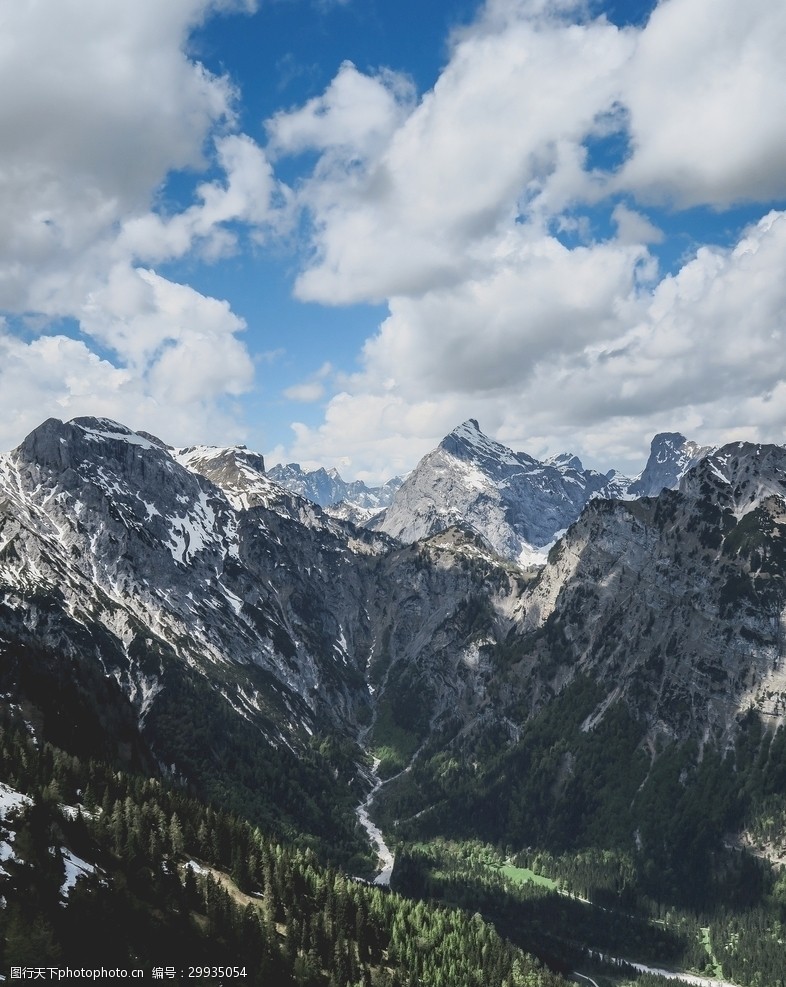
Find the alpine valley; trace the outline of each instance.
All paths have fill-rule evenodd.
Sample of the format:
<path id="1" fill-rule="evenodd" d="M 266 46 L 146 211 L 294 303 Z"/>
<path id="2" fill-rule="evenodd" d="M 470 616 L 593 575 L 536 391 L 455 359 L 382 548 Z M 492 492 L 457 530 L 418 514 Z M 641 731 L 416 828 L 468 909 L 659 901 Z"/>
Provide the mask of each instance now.
<path id="1" fill-rule="evenodd" d="M 113 965 L 185 982 L 196 961 L 202 982 L 331 987 L 432 987 L 668 983 L 681 971 L 691 984 L 778 987 L 786 978 L 786 448 L 745 443 L 701 448 L 678 433 L 658 434 L 640 477 L 590 470 L 569 453 L 542 462 L 494 442 L 473 419 L 460 425 L 406 477 L 374 489 L 290 464 L 267 472 L 262 457 L 242 447 L 178 449 L 105 418 L 46 421 L 0 461 L 0 863 L 2 967 Z"/>

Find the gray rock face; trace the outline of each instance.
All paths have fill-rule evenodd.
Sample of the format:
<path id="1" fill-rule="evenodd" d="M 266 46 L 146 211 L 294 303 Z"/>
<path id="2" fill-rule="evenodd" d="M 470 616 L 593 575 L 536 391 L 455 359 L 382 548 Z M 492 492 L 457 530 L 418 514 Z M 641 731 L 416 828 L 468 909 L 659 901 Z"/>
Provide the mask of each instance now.
<path id="1" fill-rule="evenodd" d="M 545 561 L 544 547 L 573 522 L 591 497 L 606 494 L 610 477 L 584 468 L 577 457 L 567 454 L 547 462 L 540 462 L 524 453 L 517 453 L 485 436 L 472 418 L 454 429 L 433 452 L 424 457 L 398 490 L 378 527 L 382 531 L 405 542 L 412 542 L 454 525 L 463 526 L 476 533 L 499 555 L 524 563 Z"/>
<path id="2" fill-rule="evenodd" d="M 2 562 L 0 572 L 6 599 L 22 610 L 35 608 L 35 597 L 43 592 L 57 599 L 66 613 L 97 635 L 116 639 L 111 673 L 145 716 L 162 686 L 168 661 L 183 663 L 212 676 L 240 714 L 257 720 L 270 734 L 270 720 L 287 722 L 289 733 L 303 736 L 320 719 L 348 721 L 369 698 L 355 685 L 359 671 L 345 656 L 337 659 L 336 642 L 341 636 L 340 619 L 345 596 L 363 597 L 354 570 L 346 561 L 353 544 L 318 523 L 313 506 L 303 503 L 307 524 L 276 509 L 260 506 L 270 491 L 253 487 L 255 459 L 235 450 L 211 457 L 190 455 L 225 481 L 241 507 L 237 508 L 217 484 L 180 464 L 168 449 L 116 423 L 101 419 L 79 419 L 67 424 L 51 419 L 30 435 L 15 452 L 2 459 Z M 350 571 L 338 588 L 331 581 L 333 565 Z M 260 671 L 278 683 L 278 688 L 260 691 Z M 289 538 L 281 538 L 282 523 L 290 529 Z M 322 568 L 309 580 L 309 574 L 318 563 Z"/>
<path id="3" fill-rule="evenodd" d="M 48 420 L 0 463 L 0 655 L 15 637 L 40 642 L 65 657 L 79 654 L 116 682 L 144 724 L 154 719 L 173 667 L 208 684 L 229 708 L 259 729 L 260 742 L 297 748 L 313 733 L 332 733 L 362 741 L 383 713 L 417 745 L 434 737 L 515 736 L 519 724 L 582 671 L 607 690 L 596 719 L 618 698 L 642 721 L 642 734 L 727 742 L 740 712 L 751 706 L 771 723 L 782 723 L 786 710 L 786 500 L 786 449 L 733 444 L 704 457 L 683 475 L 679 489 L 639 500 L 604 499 L 603 492 L 627 481 L 584 470 L 574 456 L 543 463 L 490 441 L 472 421 L 453 431 L 402 486 L 386 519 L 386 530 L 410 544 L 344 523 L 270 481 L 261 458 L 240 448 L 179 450 L 106 419 Z M 499 558 L 548 542 L 559 528 L 568 528 L 536 576 Z"/>
<path id="4" fill-rule="evenodd" d="M 718 450 L 710 452 L 681 478 L 679 488 L 681 493 L 698 500 L 712 499 L 723 510 L 731 510 L 738 520 L 772 497 L 783 499 L 786 495 L 786 451 L 783 447 L 740 442 L 725 446 Z"/>
<path id="5" fill-rule="evenodd" d="M 236 510 L 241 511 L 254 507 L 263 507 L 288 517 L 295 518 L 314 512 L 310 505 L 268 476 L 265 471 L 264 459 L 260 454 L 249 451 L 244 446 L 230 447 L 196 446 L 169 450 L 173 458 L 189 471 L 204 477 L 219 487 Z"/>
<path id="6" fill-rule="evenodd" d="M 786 719 L 786 651 L 783 646 L 786 609 L 783 576 L 786 559 L 786 449 L 740 443 L 726 446 L 699 461 L 682 478 L 679 491 L 664 490 L 655 498 L 627 501 L 592 501 L 555 549 L 524 606 L 523 627 L 538 633 L 549 624 L 551 637 L 560 643 L 545 661 L 555 661 L 560 649 L 569 662 L 557 676 L 583 671 L 607 684 L 607 704 L 621 697 L 647 724 L 651 736 L 710 738 L 722 747 L 736 731 L 738 717 L 752 707 L 773 727 Z"/>
<path id="7" fill-rule="evenodd" d="M 429 699 L 422 712 L 424 730 L 452 696 L 462 696 L 467 710 L 483 700 L 475 672 L 464 668 L 461 657 L 478 634 L 465 607 L 475 593 L 473 564 L 496 568 L 474 545 L 409 549 L 325 515 L 319 507 L 278 487 L 264 473 L 261 458 L 241 449 L 175 449 L 106 419 L 79 419 L 65 424 L 53 419 L 40 426 L 12 453 L 0 458 L 0 654 L 20 633 L 65 657 L 84 656 L 115 681 L 136 710 L 141 724 L 153 722 L 173 671 L 205 681 L 237 715 L 258 726 L 261 743 L 302 747 L 311 734 L 336 732 L 356 738 L 387 689 L 414 688 Z M 502 611 L 510 610 L 514 586 L 503 573 L 498 595 Z"/>
<path id="8" fill-rule="evenodd" d="M 641 475 L 630 484 L 629 493 L 635 497 L 656 496 L 664 489 L 676 489 L 681 479 L 689 469 L 706 456 L 715 451 L 713 446 L 700 446 L 696 443 L 688 440 L 680 433 L 658 433 L 652 440 L 649 459 Z"/>

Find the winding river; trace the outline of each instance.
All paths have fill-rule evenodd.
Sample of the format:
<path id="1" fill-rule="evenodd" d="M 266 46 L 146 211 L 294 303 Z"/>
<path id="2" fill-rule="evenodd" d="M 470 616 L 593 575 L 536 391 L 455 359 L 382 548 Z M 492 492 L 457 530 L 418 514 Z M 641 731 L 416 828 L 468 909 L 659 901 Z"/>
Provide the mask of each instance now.
<path id="1" fill-rule="evenodd" d="M 370 841 L 377 851 L 381 868 L 374 879 L 373 883 L 380 886 L 389 886 L 394 863 L 394 855 L 385 842 L 381 832 L 369 817 L 369 809 L 377 793 L 384 783 L 376 775 L 380 760 L 375 758 L 372 767 L 372 775 L 374 779 L 374 786 L 364 801 L 356 810 L 357 817 L 361 825 L 367 833 Z"/>
<path id="2" fill-rule="evenodd" d="M 641 973 L 648 973 L 661 976 L 668 979 L 672 979 L 698 987 L 739 987 L 727 981 L 683 972 L 677 972 L 665 969 L 652 967 L 639 963 L 620 959 L 598 952 L 593 955 L 608 962 L 621 965 L 625 963 Z"/>
<path id="3" fill-rule="evenodd" d="M 376 757 L 372 765 L 371 774 L 374 780 L 373 786 L 367 797 L 356 809 L 358 820 L 368 836 L 370 842 L 377 852 L 379 869 L 372 883 L 379 886 L 389 886 L 394 864 L 395 856 L 386 843 L 380 830 L 369 817 L 369 810 L 380 788 L 393 778 L 383 781 L 376 775 L 380 761 Z M 589 948 L 589 955 L 613 964 L 627 963 L 638 971 L 650 973 L 699 987 L 739 987 L 727 981 L 692 974 L 651 967 L 643 964 L 623 960 Z M 595 985 L 593 978 L 576 972 L 574 975 Z M 400 774 L 406 773 L 411 767 L 411 763 Z"/>

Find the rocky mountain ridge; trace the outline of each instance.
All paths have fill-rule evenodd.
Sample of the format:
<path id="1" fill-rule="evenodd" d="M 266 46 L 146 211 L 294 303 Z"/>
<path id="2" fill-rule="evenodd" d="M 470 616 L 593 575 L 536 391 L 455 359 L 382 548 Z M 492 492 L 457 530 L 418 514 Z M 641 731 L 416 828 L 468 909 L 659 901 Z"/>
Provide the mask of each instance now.
<path id="1" fill-rule="evenodd" d="M 138 762 L 155 761 L 190 780 L 208 772 L 216 786 L 227 772 L 226 758 L 207 754 L 195 722 L 231 738 L 238 766 L 251 750 L 293 765 L 318 749 L 325 785 L 364 788 L 363 750 L 383 752 L 388 774 L 414 763 L 482 763 L 486 751 L 514 750 L 529 723 L 585 680 L 583 730 L 589 737 L 620 709 L 626 710 L 641 752 L 690 741 L 722 751 L 733 742 L 749 710 L 771 731 L 786 717 L 785 622 L 786 449 L 735 443 L 704 457 L 683 475 L 679 488 L 639 499 L 609 496 L 610 477 L 580 469 L 574 456 L 544 465 L 487 441 L 474 423 L 451 434 L 427 466 L 446 466 L 446 491 L 454 487 L 453 462 L 462 463 L 486 501 L 488 516 L 514 527 L 486 480 L 497 476 L 499 489 L 535 491 L 551 527 L 570 509 L 579 512 L 536 571 L 504 559 L 473 519 L 456 512 L 409 544 L 338 520 L 271 481 L 260 458 L 240 448 L 172 450 L 158 439 L 104 419 L 48 420 L 0 462 L 0 652 L 3 690 L 55 723 L 57 707 L 45 705 L 54 680 L 76 697 L 91 693 L 96 736 L 112 727 L 94 710 L 106 708 L 124 733 L 112 742 Z M 413 814 L 431 797 L 426 789 L 410 801 Z"/>
<path id="2" fill-rule="evenodd" d="M 576 668 L 608 681 L 610 702 L 619 695 L 649 721 L 653 737 L 661 730 L 671 739 L 685 735 L 701 723 L 704 734 L 726 742 L 735 732 L 738 715 L 755 708 L 775 728 L 786 717 L 786 675 L 784 591 L 786 516 L 786 449 L 738 443 L 707 456 L 681 478 L 679 491 L 664 490 L 657 498 L 592 502 L 553 551 L 531 596 L 524 624 L 535 632 L 547 627 L 564 642 Z"/>
<path id="3" fill-rule="evenodd" d="M 299 463 L 276 464 L 269 470 L 267 475 L 285 488 L 309 500 L 323 508 L 331 508 L 344 505 L 351 519 L 369 519 L 389 505 L 396 491 L 403 481 L 401 477 L 395 477 L 378 487 L 369 487 L 361 480 L 345 482 L 336 468 L 320 467 L 314 470 L 303 470 Z"/>
<path id="4" fill-rule="evenodd" d="M 435 450 L 425 456 L 397 490 L 388 509 L 372 526 L 406 542 L 416 541 L 458 523 L 481 536 L 491 549 L 503 557 L 525 565 L 542 563 L 553 540 L 576 520 L 585 504 L 593 497 L 625 497 L 631 481 L 612 470 L 605 474 L 585 469 L 577 456 L 567 453 L 542 461 L 512 450 L 483 434 L 477 421 L 471 418 L 449 433 Z"/>
<path id="5" fill-rule="evenodd" d="M 275 677 L 291 719 L 313 731 L 315 716 L 350 728 L 368 716 L 372 703 L 364 680 L 391 657 L 380 653 L 381 638 L 396 639 L 396 665 L 408 660 L 419 673 L 435 645 L 419 630 L 399 639 L 400 614 L 390 615 L 397 580 L 408 602 L 399 604 L 421 626 L 431 606 L 442 619 L 457 612 L 467 593 L 485 601 L 488 640 L 533 631 L 554 620 L 577 623 L 568 639 L 581 642 L 579 661 L 605 653 L 609 641 L 636 639 L 636 631 L 599 637 L 589 628 L 603 623 L 605 612 L 618 612 L 621 587 L 635 602 L 625 607 L 626 620 L 648 625 L 646 593 L 634 594 L 632 580 L 648 582 L 659 613 L 680 611 L 694 579 L 720 593 L 725 553 L 708 558 L 701 538 L 721 545 L 753 515 L 773 538 L 780 531 L 782 449 L 736 444 L 702 458 L 681 480 L 680 491 L 642 500 L 630 499 L 630 485 L 618 484 L 623 496 L 609 497 L 613 477 L 582 469 L 576 457 L 564 456 L 547 465 L 493 443 L 472 421 L 455 429 L 402 487 L 381 531 L 362 533 L 270 480 L 261 457 L 240 447 L 171 449 L 159 440 L 102 419 L 77 419 L 66 425 L 50 419 L 0 462 L 3 520 L 0 555 L 9 609 L 49 584 L 71 621 L 99 624 L 125 656 L 112 673 L 144 717 L 156 697 L 163 654 L 196 667 L 242 664 Z M 499 558 L 524 531 L 546 546 L 558 523 L 569 529 L 553 549 L 532 590 L 522 591 L 527 578 Z M 401 531 L 395 520 L 436 474 L 431 493 L 434 514 Z M 716 596 L 709 634 L 697 617 L 682 622 L 703 640 L 729 631 L 717 619 L 720 597 Z M 503 591 L 473 586 L 464 571 L 472 564 L 486 567 Z M 681 574 L 673 606 L 654 587 L 662 571 Z M 254 701 L 242 690 L 229 701 L 253 717 Z M 677 534 L 654 532 L 653 523 L 674 515 Z M 695 536 L 707 519 L 720 519 L 720 532 Z M 428 576 L 402 575 L 401 566 L 422 569 L 429 558 Z M 494 540 L 476 517 L 499 522 Z M 530 498 L 517 514 L 511 506 L 523 489 Z M 401 549 L 389 538 L 396 533 L 406 541 L 421 543 Z M 662 467 L 664 442 L 655 441 L 652 449 Z M 593 598 L 594 614 L 571 601 Z M 667 444 L 681 454 L 686 445 L 666 435 Z M 645 642 L 629 658 L 639 669 Z M 473 645 L 454 636 L 457 655 Z M 447 514 L 438 509 L 453 494 L 458 496 Z M 457 489 L 453 461 L 465 467 Z M 685 563 L 702 556 L 699 572 Z M 611 562 L 617 540 L 625 551 Z M 455 585 L 448 587 L 439 572 L 448 572 Z M 675 621 L 660 620 L 661 633 Z M 460 498 L 473 483 L 470 501 Z"/>
<path id="6" fill-rule="evenodd" d="M 716 451 L 716 447 L 700 445 L 687 439 L 680 433 L 660 433 L 653 438 L 649 458 L 642 473 L 631 482 L 627 492 L 636 497 L 649 496 L 656 496 L 664 489 L 676 489 L 681 479 L 690 469 L 704 458 Z"/>
<path id="7" fill-rule="evenodd" d="M 473 590 L 473 575 L 464 566 L 461 548 L 430 567 L 417 547 L 403 548 L 381 533 L 366 532 L 326 516 L 319 507 L 277 486 L 261 470 L 261 462 L 243 450 L 172 450 L 159 440 L 104 419 L 78 419 L 66 424 L 50 418 L 0 461 L 0 651 L 5 690 L 56 719 L 45 677 L 69 675 L 95 696 L 88 705 L 100 708 L 97 690 L 111 693 L 112 723 L 126 723 L 124 744 L 132 743 L 138 760 L 152 757 L 189 778 L 201 756 L 198 733 L 186 747 L 178 724 L 185 697 L 200 695 L 200 716 L 240 731 L 235 746 L 256 745 L 305 754 L 315 737 L 335 737 L 357 745 L 388 685 L 411 690 L 422 669 L 438 666 L 451 696 L 463 695 L 469 709 L 476 701 L 473 678 L 446 672 L 467 649 L 470 631 L 460 609 Z M 424 723 L 447 700 L 432 682 Z M 226 767 L 218 757 L 202 768 L 218 779 Z"/>
<path id="8" fill-rule="evenodd" d="M 653 438 L 649 459 L 642 474 L 632 479 L 612 469 L 604 474 L 585 469 L 579 458 L 567 452 L 539 461 L 525 453 L 517 453 L 483 434 L 477 421 L 471 418 L 448 434 L 433 452 L 425 456 L 408 478 L 395 477 L 380 487 L 370 488 L 361 481 L 345 482 L 335 468 L 303 470 L 297 462 L 265 469 L 264 458 L 241 447 L 198 447 L 171 451 L 180 463 L 218 482 L 232 472 L 240 486 L 236 490 L 224 483 L 225 492 L 239 506 L 247 506 L 243 496 L 258 504 L 278 503 L 279 508 L 292 511 L 294 503 L 281 491 L 288 491 L 322 508 L 329 516 L 388 534 L 409 543 L 457 524 L 480 536 L 493 552 L 524 565 L 542 564 L 555 537 L 575 521 L 587 500 L 597 497 L 620 498 L 657 495 L 661 489 L 675 489 L 684 473 L 714 449 L 691 442 L 679 433 L 660 433 Z"/>

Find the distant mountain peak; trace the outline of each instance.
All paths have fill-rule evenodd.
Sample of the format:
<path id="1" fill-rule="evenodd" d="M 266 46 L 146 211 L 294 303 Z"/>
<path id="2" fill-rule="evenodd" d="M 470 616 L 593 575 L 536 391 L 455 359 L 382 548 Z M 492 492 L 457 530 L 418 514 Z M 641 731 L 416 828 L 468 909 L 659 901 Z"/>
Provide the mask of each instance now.
<path id="1" fill-rule="evenodd" d="M 450 432 L 433 452 L 424 457 L 400 488 L 379 527 L 383 532 L 407 542 L 420 540 L 459 522 L 466 523 L 501 555 L 527 564 L 545 560 L 546 549 L 556 535 L 574 521 L 587 501 L 594 495 L 604 495 L 608 482 L 606 476 L 591 470 L 584 470 L 580 460 L 572 454 L 564 454 L 551 461 L 541 462 L 522 452 L 516 452 L 483 434 L 476 419 L 468 419 Z"/>
<path id="2" fill-rule="evenodd" d="M 461 442 L 471 446 L 474 445 L 485 446 L 489 444 L 498 445 L 498 443 L 482 431 L 476 419 L 468 419 L 463 422 L 454 428 L 443 438 L 442 443 Z"/>
<path id="3" fill-rule="evenodd" d="M 290 502 L 294 499 L 287 490 L 266 475 L 264 459 L 261 454 L 251 451 L 243 445 L 230 447 L 194 446 L 172 450 L 173 459 L 192 472 L 205 477 L 222 489 L 224 493 L 237 510 L 244 510 L 255 507 L 263 506 L 280 513 L 291 515 L 298 512 L 296 506 Z"/>
<path id="4" fill-rule="evenodd" d="M 716 451 L 714 446 L 702 446 L 686 438 L 681 432 L 663 432 L 655 435 L 652 440 L 649 459 L 640 476 L 630 485 L 629 492 L 636 497 L 656 496 L 664 489 L 676 489 L 686 472 L 707 456 Z"/>
<path id="5" fill-rule="evenodd" d="M 393 494 L 401 482 L 397 477 L 378 487 L 369 487 L 362 481 L 344 481 L 336 467 L 305 470 L 297 463 L 272 466 L 267 475 L 288 490 L 324 508 L 331 508 L 340 504 L 346 505 L 350 516 L 366 520 L 386 507 L 391 501 Z M 352 513 L 359 508 L 360 514 Z M 348 512 L 342 509 L 341 516 Z"/>
<path id="6" fill-rule="evenodd" d="M 502 463 L 513 466 L 533 461 L 524 454 L 516 454 L 512 450 L 483 433 L 476 419 L 468 419 L 446 435 L 440 443 L 439 447 L 458 459 L 484 462 L 488 464 Z"/>
<path id="7" fill-rule="evenodd" d="M 662 432 L 655 435 L 652 440 L 651 445 L 651 451 L 657 458 L 657 462 L 664 462 L 667 452 L 671 449 L 678 449 L 684 446 L 688 441 L 683 433 L 677 432 Z"/>
<path id="8" fill-rule="evenodd" d="M 585 468 L 580 458 L 571 452 L 564 452 L 548 458 L 544 462 L 548 465 L 552 465 L 558 468 L 563 468 L 581 471 Z"/>

